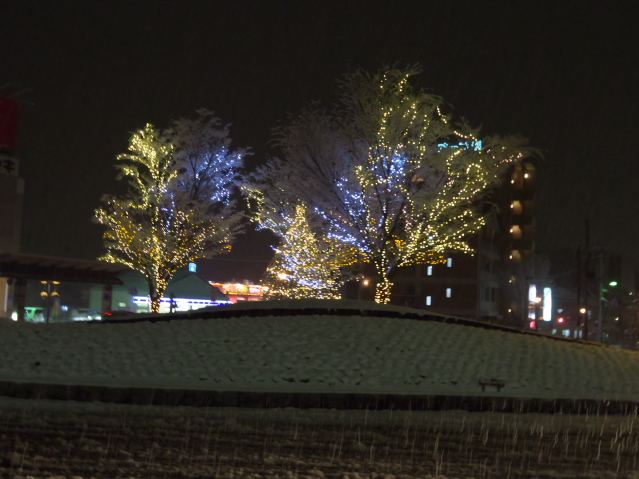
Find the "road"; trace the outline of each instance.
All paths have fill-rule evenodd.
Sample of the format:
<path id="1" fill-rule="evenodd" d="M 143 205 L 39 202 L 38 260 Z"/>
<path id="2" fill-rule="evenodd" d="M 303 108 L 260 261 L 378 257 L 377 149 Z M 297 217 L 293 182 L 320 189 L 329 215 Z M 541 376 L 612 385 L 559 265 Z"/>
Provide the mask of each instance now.
<path id="1" fill-rule="evenodd" d="M 141 406 L 0 398 L 0 477 L 12 479 L 69 478 L 236 478 L 446 478 L 607 478 L 639 479 L 637 456 L 639 441 L 637 417 L 547 415 L 537 414 L 471 413 L 464 412 L 352 411 L 279 409 L 275 410 Z"/>

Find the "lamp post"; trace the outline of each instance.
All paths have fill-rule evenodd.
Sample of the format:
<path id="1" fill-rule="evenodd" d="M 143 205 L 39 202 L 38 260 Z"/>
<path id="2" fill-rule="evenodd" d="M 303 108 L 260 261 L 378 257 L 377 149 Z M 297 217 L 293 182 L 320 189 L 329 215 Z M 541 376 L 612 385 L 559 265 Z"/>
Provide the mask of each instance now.
<path id="1" fill-rule="evenodd" d="M 582 328 L 582 334 L 581 338 L 583 339 L 585 337 L 587 341 L 587 330 L 586 326 L 587 316 L 588 309 L 585 307 L 581 307 L 579 310 L 579 327 Z"/>
<path id="2" fill-rule="evenodd" d="M 599 312 L 598 310 L 599 315 L 598 334 L 599 342 L 604 343 L 603 331 L 604 307 L 604 293 L 609 291 L 603 287 L 602 281 L 600 281 Z M 608 287 L 614 287 L 618 286 L 618 282 L 613 280 L 608 283 Z"/>
<path id="3" fill-rule="evenodd" d="M 367 287 L 370 283 L 368 279 L 365 278 L 361 281 L 360 286 L 358 292 L 358 300 L 360 300 L 362 299 L 362 295 L 363 289 Z"/>
<path id="4" fill-rule="evenodd" d="M 42 286 L 43 284 L 44 290 L 40 294 L 46 305 L 46 311 L 45 322 L 48 323 L 50 322 L 52 309 L 54 300 L 59 298 L 59 294 L 56 290 L 56 286 L 61 283 L 57 281 L 41 281 Z"/>

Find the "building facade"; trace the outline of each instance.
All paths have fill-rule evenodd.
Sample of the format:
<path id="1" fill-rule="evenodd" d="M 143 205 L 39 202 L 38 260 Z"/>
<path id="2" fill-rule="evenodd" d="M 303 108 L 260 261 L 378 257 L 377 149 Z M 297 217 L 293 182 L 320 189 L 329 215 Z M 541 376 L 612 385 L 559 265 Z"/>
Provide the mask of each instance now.
<path id="1" fill-rule="evenodd" d="M 19 103 L 13 99 L 0 96 L 0 254 L 7 253 L 18 253 L 20 245 L 24 188 L 24 181 L 19 176 L 19 160 L 15 157 L 17 140 L 18 119 Z M 11 316 L 13 300 L 14 285 L 10 279 L 0 277 L 0 317 L 7 317 Z"/>
<path id="2" fill-rule="evenodd" d="M 475 251 L 474 255 L 454 253 L 446 257 L 442 263 L 430 265 L 422 264 L 400 268 L 395 276 L 391 304 L 428 310 L 437 313 L 461 317 L 494 321 L 525 328 L 530 324 L 531 314 L 539 316 L 539 307 L 529 295 L 530 286 L 535 284 L 537 273 L 535 269 L 535 195 L 536 169 L 533 161 L 527 160 L 512 166 L 506 174 L 503 183 L 493 191 L 486 205 L 486 224 L 478 234 L 468 239 Z M 369 277 L 360 282 L 359 299 L 372 299 L 374 288 Z"/>

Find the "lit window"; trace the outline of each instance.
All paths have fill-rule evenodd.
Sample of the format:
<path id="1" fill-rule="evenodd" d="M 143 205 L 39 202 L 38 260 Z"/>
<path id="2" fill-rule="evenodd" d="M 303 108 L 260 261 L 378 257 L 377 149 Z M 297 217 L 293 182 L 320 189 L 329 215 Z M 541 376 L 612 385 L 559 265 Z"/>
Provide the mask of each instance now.
<path id="1" fill-rule="evenodd" d="M 447 298 L 451 298 L 452 296 L 452 288 L 446 288 L 446 296 Z"/>
<path id="2" fill-rule="evenodd" d="M 428 276 L 432 276 L 433 272 L 433 266 L 428 266 L 427 269 L 427 274 Z"/>
<path id="3" fill-rule="evenodd" d="M 426 306 L 431 306 L 432 304 L 432 296 L 426 296 Z"/>
<path id="4" fill-rule="evenodd" d="M 447 267 L 452 267 L 452 258 L 450 257 L 448 258 L 447 259 Z"/>

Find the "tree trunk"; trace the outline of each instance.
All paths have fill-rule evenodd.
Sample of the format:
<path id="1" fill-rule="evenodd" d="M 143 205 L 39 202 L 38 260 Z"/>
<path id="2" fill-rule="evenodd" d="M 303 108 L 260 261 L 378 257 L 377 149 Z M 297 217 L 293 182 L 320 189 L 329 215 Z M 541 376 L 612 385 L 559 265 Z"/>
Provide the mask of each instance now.
<path id="1" fill-rule="evenodd" d="M 151 299 L 150 308 L 152 313 L 159 313 L 160 311 L 161 297 L 160 297 L 156 295 L 154 297 L 153 295 L 149 298 Z"/>
<path id="2" fill-rule="evenodd" d="M 393 283 L 388 280 L 388 278 L 383 277 L 380 282 L 376 285 L 375 302 L 382 304 L 389 304 L 391 297 L 391 291 Z"/>
<path id="3" fill-rule="evenodd" d="M 392 279 L 396 270 L 396 268 L 389 265 L 385 259 L 381 259 L 374 262 L 377 272 L 379 276 L 379 280 L 376 286 L 375 301 L 376 303 L 387 304 L 391 301 L 391 292 L 393 284 Z"/>
<path id="4" fill-rule="evenodd" d="M 149 283 L 150 308 L 152 313 L 160 313 L 161 300 L 166 290 L 167 281 L 162 279 L 155 280 L 157 281 L 150 280 Z"/>

